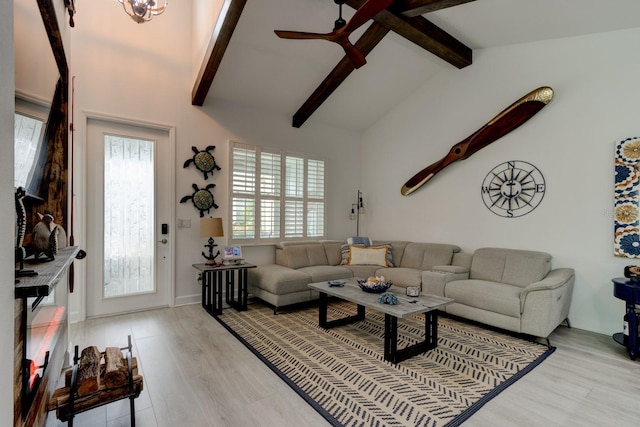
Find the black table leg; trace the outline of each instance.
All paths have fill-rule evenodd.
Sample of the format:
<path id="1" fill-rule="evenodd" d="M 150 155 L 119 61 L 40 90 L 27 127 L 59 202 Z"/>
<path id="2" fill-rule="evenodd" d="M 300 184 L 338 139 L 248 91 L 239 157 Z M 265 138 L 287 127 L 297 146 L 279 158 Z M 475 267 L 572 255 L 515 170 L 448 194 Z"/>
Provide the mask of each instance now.
<path id="1" fill-rule="evenodd" d="M 388 314 L 385 314 L 384 333 L 384 359 L 393 362 L 391 363 L 396 363 L 397 347 L 397 317 L 392 316 Z"/>
<path id="2" fill-rule="evenodd" d="M 330 321 L 327 320 L 328 299 L 328 295 L 323 292 L 319 292 L 319 326 L 328 329 L 335 327 L 360 321 L 365 319 L 365 306 L 357 304 L 357 314 L 334 320 Z"/>
<path id="3" fill-rule="evenodd" d="M 245 310 L 247 309 L 248 299 L 248 271 L 245 267 L 239 270 L 238 277 L 238 285 L 239 287 L 238 294 L 240 309 Z"/>
<path id="4" fill-rule="evenodd" d="M 214 277 L 213 284 L 214 289 L 213 294 L 214 298 L 216 302 L 213 308 L 213 316 L 221 315 L 222 313 L 223 302 L 222 297 L 222 271 L 216 271 L 211 275 Z"/>
<path id="5" fill-rule="evenodd" d="M 225 298 L 227 303 L 231 306 L 233 306 L 235 301 L 235 275 L 233 270 L 227 270 L 225 279 L 226 289 L 226 294 Z"/>
<path id="6" fill-rule="evenodd" d="M 211 301 L 212 289 L 211 278 L 209 272 L 201 272 L 202 290 L 202 299 L 201 303 L 203 308 L 210 314 L 212 314 L 212 299 Z"/>
<path id="7" fill-rule="evenodd" d="M 397 347 L 398 341 L 397 318 L 389 314 L 385 314 L 384 358 L 386 360 L 395 364 L 419 354 L 423 353 L 437 346 L 437 311 L 433 310 L 425 313 L 425 340 L 399 350 Z"/>
<path id="8" fill-rule="evenodd" d="M 628 323 L 628 344 L 627 346 L 629 355 L 631 360 L 635 360 L 637 356 L 638 344 L 638 322 L 635 310 L 635 304 L 627 301 L 626 308 Z"/>
<path id="9" fill-rule="evenodd" d="M 247 310 L 248 290 L 247 281 L 248 275 L 246 267 L 238 269 L 237 290 L 237 297 L 235 286 L 236 282 L 235 277 L 234 270 L 227 270 L 226 283 L 226 303 L 238 311 L 243 311 Z"/>

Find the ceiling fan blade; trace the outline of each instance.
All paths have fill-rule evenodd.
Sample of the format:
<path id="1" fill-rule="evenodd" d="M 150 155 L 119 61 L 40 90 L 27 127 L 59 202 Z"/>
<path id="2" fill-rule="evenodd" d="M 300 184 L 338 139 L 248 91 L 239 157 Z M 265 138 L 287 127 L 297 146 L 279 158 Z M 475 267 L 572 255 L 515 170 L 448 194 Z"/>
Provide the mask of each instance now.
<path id="1" fill-rule="evenodd" d="M 317 39 L 330 40 L 335 37 L 333 33 L 321 34 L 323 33 L 314 33 L 306 32 L 292 31 L 274 30 L 274 32 L 278 37 L 286 39 Z"/>
<path id="2" fill-rule="evenodd" d="M 366 64 L 365 55 L 352 44 L 350 43 L 348 39 L 344 38 L 345 39 L 340 39 L 339 43 L 343 48 L 347 57 L 356 69 L 361 67 Z"/>
<path id="3" fill-rule="evenodd" d="M 350 33 L 358 28 L 371 19 L 380 12 L 392 4 L 394 0 L 368 0 L 358 9 L 350 20 L 342 27 L 330 33 L 314 33 L 295 31 L 274 30 L 278 37 L 286 39 L 322 39 L 338 43 L 344 50 L 346 55 L 353 65 L 357 69 L 366 64 L 365 55 L 356 48 L 348 39 Z"/>
<path id="4" fill-rule="evenodd" d="M 393 0 L 369 0 L 361 6 L 355 13 L 348 23 L 338 31 L 350 33 L 358 28 L 378 14 L 380 12 L 390 6 Z"/>

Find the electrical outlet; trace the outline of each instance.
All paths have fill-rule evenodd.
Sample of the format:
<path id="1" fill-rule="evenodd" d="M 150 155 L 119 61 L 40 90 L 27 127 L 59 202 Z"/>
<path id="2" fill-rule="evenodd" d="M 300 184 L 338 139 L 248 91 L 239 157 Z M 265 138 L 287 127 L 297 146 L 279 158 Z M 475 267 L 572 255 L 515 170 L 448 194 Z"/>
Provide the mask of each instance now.
<path id="1" fill-rule="evenodd" d="M 177 227 L 180 228 L 191 228 L 191 220 L 189 219 L 178 219 L 177 223 Z"/>

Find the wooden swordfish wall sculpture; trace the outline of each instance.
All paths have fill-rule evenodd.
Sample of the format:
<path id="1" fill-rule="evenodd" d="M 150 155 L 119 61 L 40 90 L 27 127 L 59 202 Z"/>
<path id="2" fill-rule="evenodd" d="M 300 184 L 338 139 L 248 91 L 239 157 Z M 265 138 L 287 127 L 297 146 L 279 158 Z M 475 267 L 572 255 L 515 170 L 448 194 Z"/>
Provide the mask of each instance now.
<path id="1" fill-rule="evenodd" d="M 406 182 L 401 189 L 401 194 L 405 196 L 411 194 L 430 180 L 438 173 L 454 162 L 466 159 L 476 152 L 517 128 L 535 115 L 553 99 L 553 88 L 544 86 L 530 92 L 504 110 L 477 131 L 462 141 L 454 145 L 445 157 L 421 170 Z"/>

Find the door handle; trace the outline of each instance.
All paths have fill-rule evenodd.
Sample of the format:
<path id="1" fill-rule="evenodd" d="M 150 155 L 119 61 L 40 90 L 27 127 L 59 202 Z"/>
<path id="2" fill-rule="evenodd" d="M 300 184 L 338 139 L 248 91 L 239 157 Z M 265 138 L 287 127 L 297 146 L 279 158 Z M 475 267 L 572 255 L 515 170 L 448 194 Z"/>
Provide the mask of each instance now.
<path id="1" fill-rule="evenodd" d="M 158 241 L 159 243 L 166 244 L 168 243 L 168 241 L 165 237 L 164 239 Z"/>

